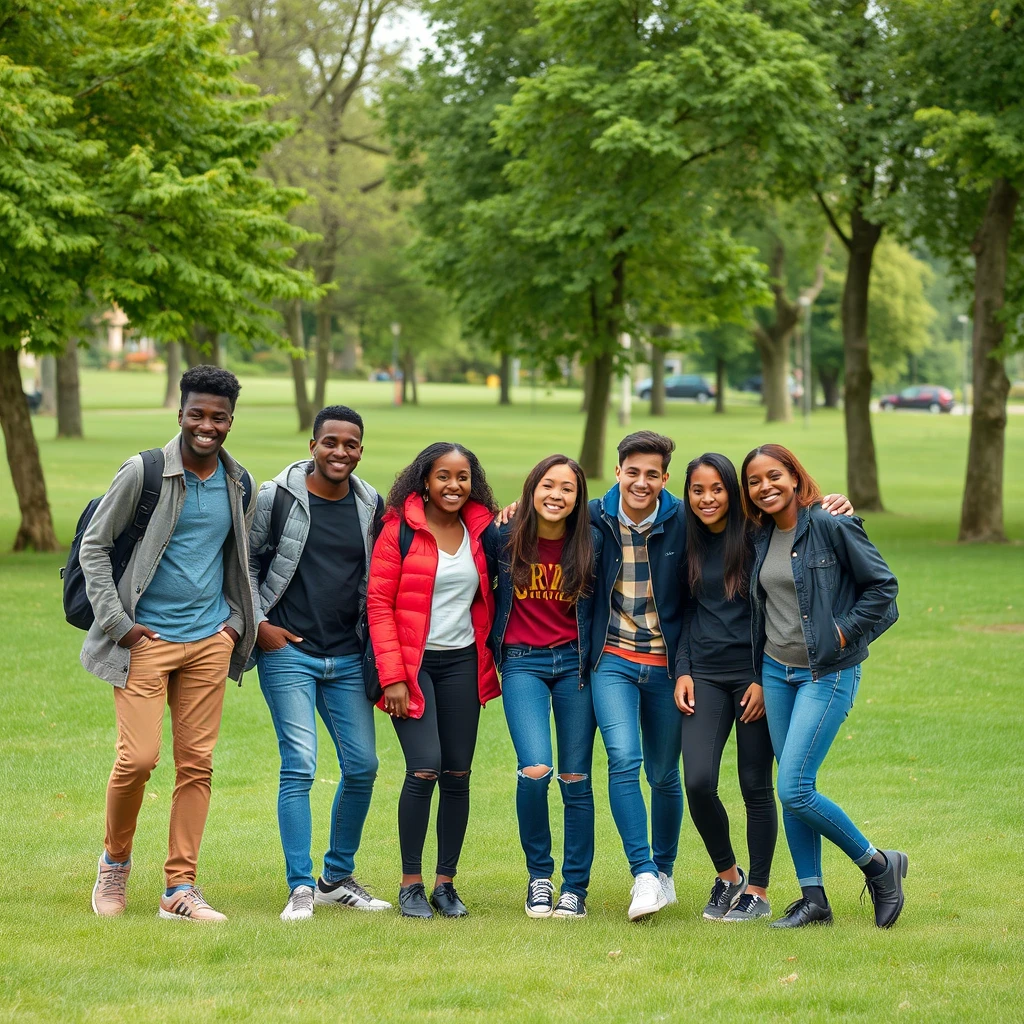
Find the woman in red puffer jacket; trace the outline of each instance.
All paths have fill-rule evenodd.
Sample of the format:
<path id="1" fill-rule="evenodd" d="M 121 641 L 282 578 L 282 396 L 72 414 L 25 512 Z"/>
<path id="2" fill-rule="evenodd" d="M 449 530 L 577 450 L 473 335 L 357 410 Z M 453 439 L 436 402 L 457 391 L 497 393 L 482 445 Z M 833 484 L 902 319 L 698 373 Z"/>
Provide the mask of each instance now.
<path id="1" fill-rule="evenodd" d="M 399 903 L 403 916 L 433 917 L 432 905 L 444 917 L 462 917 L 468 912 L 452 885 L 469 818 L 469 781 L 481 706 L 501 693 L 488 640 L 494 617 L 494 601 L 486 552 L 494 549 L 496 504 L 477 457 L 460 445 L 440 441 L 428 447 L 398 476 L 387 500 L 384 524 L 372 555 L 367 596 L 367 615 L 383 696 L 378 706 L 390 714 L 406 760 L 406 775 L 399 802 L 399 837 L 403 864 Z M 437 814 L 438 854 L 435 885 L 428 903 L 422 876 L 422 853 L 435 783 L 441 789 Z M 402 520 L 414 531 L 404 560 L 401 553 Z"/>

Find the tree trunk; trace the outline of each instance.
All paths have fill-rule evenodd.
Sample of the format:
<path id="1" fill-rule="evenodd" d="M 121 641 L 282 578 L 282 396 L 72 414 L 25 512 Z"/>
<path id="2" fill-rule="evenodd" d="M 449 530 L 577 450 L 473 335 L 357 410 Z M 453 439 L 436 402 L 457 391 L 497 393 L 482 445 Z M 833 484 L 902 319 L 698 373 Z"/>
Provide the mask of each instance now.
<path id="1" fill-rule="evenodd" d="M 166 365 L 167 371 L 165 397 L 162 406 L 167 409 L 174 409 L 180 406 L 180 378 L 182 374 L 181 367 L 181 344 L 176 341 L 169 341 L 166 346 Z"/>
<path id="2" fill-rule="evenodd" d="M 844 412 L 847 448 L 847 494 L 857 511 L 883 511 L 878 480 L 877 463 L 870 413 L 872 376 L 869 359 L 868 328 L 868 308 L 870 275 L 874 252 L 882 231 L 881 226 L 867 221 L 859 207 L 852 210 L 848 267 L 843 291 L 841 311 L 844 348 L 844 368 L 845 390 Z"/>
<path id="3" fill-rule="evenodd" d="M 406 348 L 402 355 L 402 401 L 403 405 L 410 401 L 414 405 L 418 405 L 418 395 L 416 378 L 415 353 L 412 348 Z M 407 394 L 411 396 L 407 399 Z"/>
<path id="4" fill-rule="evenodd" d="M 332 313 L 328 305 L 328 300 L 325 298 L 320 301 L 317 311 L 316 361 L 314 399 L 313 403 L 316 410 L 322 409 L 326 404 L 326 389 L 330 366 Z"/>
<path id="5" fill-rule="evenodd" d="M 819 366 L 818 373 L 822 389 L 824 408 L 838 408 L 839 392 L 838 382 L 839 376 L 838 368 L 824 368 Z"/>
<path id="6" fill-rule="evenodd" d="M 341 372 L 351 374 L 356 372 L 358 364 L 358 335 L 350 324 L 344 332 L 344 342 L 340 356 L 339 368 Z"/>
<path id="7" fill-rule="evenodd" d="M 1010 240 L 1020 193 L 1005 179 L 997 178 L 992 185 L 982 223 L 971 247 L 975 257 L 973 356 L 972 366 L 974 387 L 967 469 L 958 540 L 962 542 L 1005 542 L 1003 510 L 1003 481 L 1005 450 L 1006 406 L 1009 384 L 1003 361 L 998 352 L 1004 341 L 1006 326 L 1000 315 L 1004 306 Z"/>
<path id="8" fill-rule="evenodd" d="M 300 432 L 307 432 L 311 430 L 313 422 L 313 412 L 309 401 L 306 380 L 306 355 L 292 355 L 291 365 Z M 302 319 L 302 299 L 295 299 L 288 303 L 285 312 L 285 323 L 288 336 L 293 348 L 301 352 L 305 351 L 304 333 Z"/>
<path id="9" fill-rule="evenodd" d="M 68 341 L 66 350 L 57 360 L 57 438 L 83 438 L 83 432 L 77 339 L 72 338 Z"/>
<path id="10" fill-rule="evenodd" d="M 580 413 L 585 413 L 589 410 L 590 398 L 593 391 L 594 382 L 594 378 L 596 371 L 595 363 L 592 361 L 586 363 L 584 367 L 584 377 L 580 408 Z"/>
<path id="11" fill-rule="evenodd" d="M 587 479 L 603 479 L 603 462 L 606 438 L 607 413 L 612 379 L 613 359 L 611 353 L 604 353 L 588 364 L 588 376 L 591 382 L 590 390 L 587 400 L 587 407 L 583 441 L 579 461 Z"/>
<path id="12" fill-rule="evenodd" d="M 39 357 L 41 402 L 37 410 L 38 415 L 55 416 L 57 406 L 56 389 L 56 361 L 54 356 L 49 355 Z"/>
<path id="13" fill-rule="evenodd" d="M 657 345 L 651 345 L 651 374 L 652 380 L 650 402 L 650 415 L 655 416 L 666 416 L 665 371 L 665 350 Z"/>
<path id="14" fill-rule="evenodd" d="M 46 493 L 45 480 L 18 365 L 18 348 L 0 346 L 0 420 L 5 440 L 7 457 L 21 515 L 21 521 L 12 550 L 19 551 L 29 548 L 50 552 L 59 550 Z"/>
<path id="15" fill-rule="evenodd" d="M 755 345 L 760 356 L 762 371 L 762 400 L 766 410 L 766 422 L 788 422 L 793 418 L 788 383 L 792 329 L 787 316 L 783 321 L 778 319 L 767 328 L 757 326 L 754 333 Z"/>
<path id="16" fill-rule="evenodd" d="M 500 360 L 499 376 L 500 382 L 499 405 L 506 406 L 511 405 L 511 390 L 512 358 L 511 353 L 506 351 L 501 353 Z"/>
<path id="17" fill-rule="evenodd" d="M 716 414 L 724 414 L 726 410 L 725 401 L 725 392 L 727 376 L 726 371 L 726 362 L 724 358 L 720 356 L 716 358 L 716 391 L 715 410 Z"/>

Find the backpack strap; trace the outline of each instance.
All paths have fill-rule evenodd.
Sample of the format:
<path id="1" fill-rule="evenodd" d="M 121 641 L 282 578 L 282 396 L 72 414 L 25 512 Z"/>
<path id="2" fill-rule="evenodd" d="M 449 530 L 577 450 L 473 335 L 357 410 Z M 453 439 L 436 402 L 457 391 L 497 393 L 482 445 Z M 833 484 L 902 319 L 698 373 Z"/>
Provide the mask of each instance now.
<path id="1" fill-rule="evenodd" d="M 374 540 L 379 537 L 383 527 L 383 520 L 385 508 L 384 498 L 378 492 L 377 496 L 375 509 L 373 519 L 373 536 Z"/>
<path id="2" fill-rule="evenodd" d="M 408 554 L 414 538 L 414 532 L 403 516 L 400 523 L 399 540 L 400 555 L 403 562 Z"/>
<path id="3" fill-rule="evenodd" d="M 145 532 L 153 515 L 161 491 L 164 465 L 164 454 L 162 448 L 153 448 L 140 453 L 143 463 L 143 476 L 142 489 L 133 521 L 125 532 L 130 536 L 133 547 Z"/>
<path id="4" fill-rule="evenodd" d="M 282 538 L 285 523 L 295 499 L 294 495 L 284 487 L 276 485 L 271 513 L 268 545 L 271 551 L 276 552 Z"/>
<path id="5" fill-rule="evenodd" d="M 247 514 L 251 502 L 252 494 L 252 484 L 250 474 L 242 466 L 243 505 L 243 515 Z"/>

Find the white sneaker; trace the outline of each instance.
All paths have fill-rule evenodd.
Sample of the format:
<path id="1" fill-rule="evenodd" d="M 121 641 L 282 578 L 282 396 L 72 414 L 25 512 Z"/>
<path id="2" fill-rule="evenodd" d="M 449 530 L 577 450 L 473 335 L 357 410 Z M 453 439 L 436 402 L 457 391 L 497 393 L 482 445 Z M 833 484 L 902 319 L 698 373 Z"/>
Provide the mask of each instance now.
<path id="1" fill-rule="evenodd" d="M 666 898 L 667 905 L 673 905 L 677 903 L 677 898 L 674 883 L 674 877 L 666 874 L 663 872 L 659 872 L 659 881 L 663 892 Z"/>
<path id="2" fill-rule="evenodd" d="M 392 904 L 371 895 L 352 875 L 336 883 L 327 883 L 322 877 L 318 879 L 313 896 L 315 904 L 330 904 L 365 911 L 382 911 L 392 909 Z"/>
<path id="3" fill-rule="evenodd" d="M 657 912 L 667 904 L 667 899 L 658 876 L 653 873 L 644 872 L 636 876 L 631 891 L 632 900 L 628 912 L 629 921 L 634 921 Z"/>
<path id="4" fill-rule="evenodd" d="M 291 921 L 312 919 L 314 907 L 313 887 L 301 885 L 292 890 L 286 906 L 280 915 L 281 921 Z"/>

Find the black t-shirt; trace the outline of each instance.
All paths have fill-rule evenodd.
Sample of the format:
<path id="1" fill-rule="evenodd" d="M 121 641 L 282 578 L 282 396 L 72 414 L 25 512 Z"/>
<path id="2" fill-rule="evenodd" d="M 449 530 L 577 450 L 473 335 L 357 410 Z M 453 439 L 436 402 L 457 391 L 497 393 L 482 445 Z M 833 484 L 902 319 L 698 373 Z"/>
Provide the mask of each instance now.
<path id="1" fill-rule="evenodd" d="M 702 572 L 702 585 L 690 599 L 689 651 L 693 678 L 708 682 L 729 683 L 751 683 L 754 679 L 750 600 L 745 595 L 726 600 L 724 582 L 724 534 L 706 531 L 707 547 Z"/>
<path id="2" fill-rule="evenodd" d="M 361 653 L 356 630 L 360 611 L 359 589 L 366 567 L 364 543 L 352 489 L 346 497 L 332 502 L 309 493 L 310 528 L 296 572 L 281 599 L 270 611 L 268 618 L 273 625 L 284 627 L 304 640 L 298 648 L 315 657 L 337 657 Z"/>

